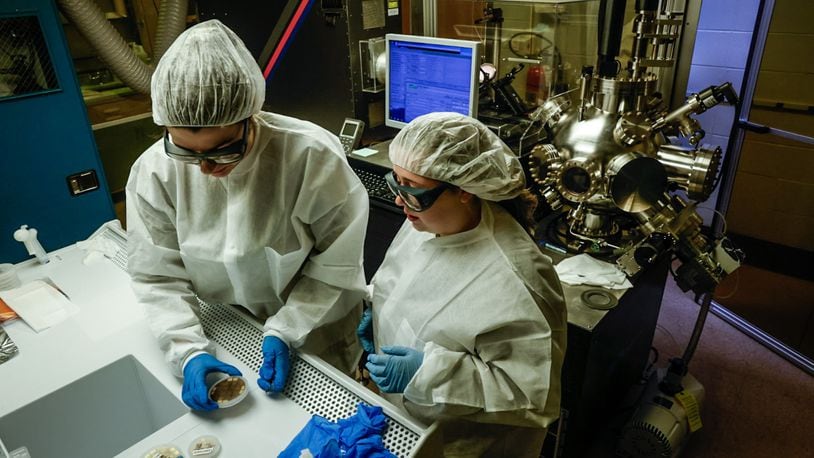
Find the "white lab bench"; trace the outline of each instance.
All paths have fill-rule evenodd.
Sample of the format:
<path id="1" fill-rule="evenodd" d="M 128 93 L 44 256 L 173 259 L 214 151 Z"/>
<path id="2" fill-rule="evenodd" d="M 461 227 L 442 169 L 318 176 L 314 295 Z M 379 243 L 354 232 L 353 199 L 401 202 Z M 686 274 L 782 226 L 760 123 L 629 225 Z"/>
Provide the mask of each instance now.
<path id="1" fill-rule="evenodd" d="M 50 253 L 50 262 L 42 266 L 32 259 L 16 266 L 22 282 L 49 277 L 80 310 L 59 324 L 37 334 L 21 319 L 3 325 L 20 352 L 0 367 L 0 436 L 9 451 L 26 445 L 34 458 L 77 456 L 87 458 L 98 456 L 140 457 L 156 445 L 175 444 L 187 457 L 187 448 L 196 436 L 215 435 L 222 443 L 221 457 L 246 456 L 277 456 L 315 413 L 334 421 L 354 414 L 359 402 L 382 406 L 390 424 L 383 440 L 390 451 L 401 457 L 418 455 L 434 430 L 401 415 L 393 406 L 315 357 L 298 354 L 292 361 L 292 372 L 284 395 L 267 396 L 255 383 L 261 362 L 262 325 L 229 306 L 202 304 L 201 319 L 208 336 L 217 344 L 217 357 L 239 368 L 249 382 L 249 396 L 237 406 L 208 413 L 192 412 L 180 402 L 181 380 L 173 376 L 131 290 L 122 259 L 99 257 L 92 262 L 83 262 L 87 253 L 73 245 Z M 123 234 L 113 226 L 103 226 L 94 236 L 106 236 L 123 243 Z"/>

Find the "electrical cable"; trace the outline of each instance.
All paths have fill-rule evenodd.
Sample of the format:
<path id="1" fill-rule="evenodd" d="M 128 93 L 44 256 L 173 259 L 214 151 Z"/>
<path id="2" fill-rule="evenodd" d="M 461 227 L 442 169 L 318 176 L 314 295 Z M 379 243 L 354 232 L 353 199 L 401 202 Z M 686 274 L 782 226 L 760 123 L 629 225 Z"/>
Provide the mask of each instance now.
<path id="1" fill-rule="evenodd" d="M 541 34 L 537 32 L 518 32 L 509 37 L 507 44 L 509 49 L 515 56 L 527 59 L 534 59 L 540 56 L 544 55 L 545 51 L 552 47 L 558 52 L 557 48 L 551 40 L 545 37 Z M 513 44 L 514 39 L 520 36 L 525 36 L 527 35 L 534 36 L 549 44 L 539 51 L 536 56 L 530 54 L 526 55 L 520 53 L 514 49 Z"/>
<path id="2" fill-rule="evenodd" d="M 693 331 L 682 358 L 684 365 L 687 367 L 694 354 L 710 308 L 712 297 L 712 291 L 702 293 L 704 296 Z"/>
<path id="3" fill-rule="evenodd" d="M 699 210 L 701 209 L 710 210 L 716 214 L 720 216 L 723 224 L 722 230 L 720 236 L 722 236 L 726 235 L 727 231 L 727 224 L 726 219 L 724 214 L 718 210 L 711 207 L 697 207 L 695 208 Z"/>
<path id="4" fill-rule="evenodd" d="M 665 334 L 670 340 L 675 347 L 680 347 L 677 341 L 670 331 L 666 328 L 664 326 L 660 325 L 657 324 L 656 329 L 659 330 Z"/>
<path id="5" fill-rule="evenodd" d="M 652 370 L 653 366 L 658 362 L 659 358 L 659 353 L 656 347 L 652 346 L 651 347 L 650 349 L 653 354 L 653 361 L 650 362 L 646 368 L 643 375 L 643 379 L 645 374 L 649 374 Z"/>
<path id="6" fill-rule="evenodd" d="M 715 300 L 728 299 L 734 296 L 737 292 L 739 288 L 740 268 L 734 272 L 735 281 L 735 285 L 732 290 L 732 291 L 725 295 L 715 294 Z"/>

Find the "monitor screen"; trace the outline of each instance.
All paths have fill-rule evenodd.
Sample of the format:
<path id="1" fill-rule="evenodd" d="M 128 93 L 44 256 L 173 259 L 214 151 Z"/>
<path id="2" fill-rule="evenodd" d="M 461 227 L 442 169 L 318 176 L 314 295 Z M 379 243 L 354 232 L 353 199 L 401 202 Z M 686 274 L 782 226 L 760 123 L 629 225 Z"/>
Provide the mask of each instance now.
<path id="1" fill-rule="evenodd" d="M 433 112 L 455 112 L 475 117 L 477 112 L 479 53 L 479 43 L 472 41 L 392 34 L 386 34 L 387 62 L 386 107 L 386 126 L 401 128 L 415 118 L 421 115 Z"/>

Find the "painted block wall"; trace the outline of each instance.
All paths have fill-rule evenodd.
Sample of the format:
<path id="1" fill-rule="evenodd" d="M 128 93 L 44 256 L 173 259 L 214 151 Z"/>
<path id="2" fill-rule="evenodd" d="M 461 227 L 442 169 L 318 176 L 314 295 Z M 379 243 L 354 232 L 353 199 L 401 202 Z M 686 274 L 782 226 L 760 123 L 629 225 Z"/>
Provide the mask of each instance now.
<path id="1" fill-rule="evenodd" d="M 727 81 L 732 83 L 737 93 L 740 93 L 760 0 L 707 0 L 702 3 L 692 61 L 687 88 L 687 95 L 699 92 L 712 85 L 718 85 Z M 731 129 L 734 122 L 735 108 L 725 104 L 721 104 L 697 117 L 707 135 L 701 142 L 721 147 L 725 155 Z M 715 208 L 718 197 L 719 187 L 701 207 Z M 713 214 L 711 210 L 699 212 L 707 224 L 711 224 Z"/>
<path id="2" fill-rule="evenodd" d="M 814 229 L 814 179 L 813 172 L 814 146 L 771 135 L 750 134 L 746 135 L 740 156 L 727 213 L 729 227 L 733 232 L 782 245 L 814 252 L 814 242 L 810 235 Z M 814 50 L 814 34 L 809 27 L 814 15 L 811 2 L 804 0 L 786 0 L 775 3 L 756 85 L 752 107 L 748 114 L 751 121 L 785 131 L 814 137 L 814 125 L 811 120 L 810 107 L 814 106 L 814 64 L 810 58 Z"/>

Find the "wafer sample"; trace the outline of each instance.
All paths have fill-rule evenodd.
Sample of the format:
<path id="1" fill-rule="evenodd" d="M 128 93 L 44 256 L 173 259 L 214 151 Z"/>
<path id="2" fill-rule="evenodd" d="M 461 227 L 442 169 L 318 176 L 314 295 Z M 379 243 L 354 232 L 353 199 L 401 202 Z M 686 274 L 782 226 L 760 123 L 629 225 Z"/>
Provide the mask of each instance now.
<path id="1" fill-rule="evenodd" d="M 189 447 L 189 457 L 192 458 L 199 457 L 210 458 L 214 458 L 219 455 L 221 448 L 220 442 L 216 437 L 209 435 L 204 435 L 193 440 Z"/>
<path id="2" fill-rule="evenodd" d="M 248 386 L 245 378 L 238 376 L 228 376 L 218 381 L 211 386 L 209 390 L 209 396 L 211 400 L 217 403 L 220 408 L 229 407 L 236 404 L 245 398 L 248 393 Z"/>
<path id="3" fill-rule="evenodd" d="M 183 458 L 183 454 L 179 448 L 171 444 L 165 444 L 157 446 L 151 449 L 145 454 L 143 458 Z"/>

